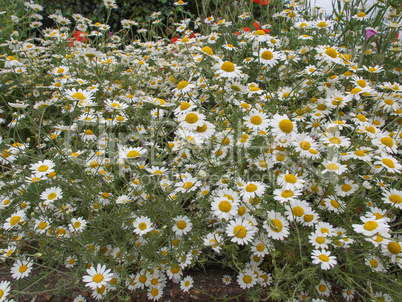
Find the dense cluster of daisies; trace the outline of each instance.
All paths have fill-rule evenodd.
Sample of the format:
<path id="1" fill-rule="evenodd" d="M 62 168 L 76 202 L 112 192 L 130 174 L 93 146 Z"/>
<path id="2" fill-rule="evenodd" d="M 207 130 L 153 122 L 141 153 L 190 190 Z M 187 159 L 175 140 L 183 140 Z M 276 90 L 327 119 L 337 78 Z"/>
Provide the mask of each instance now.
<path id="1" fill-rule="evenodd" d="M 187 270 L 201 263 L 215 262 L 233 268 L 236 276 L 224 276 L 223 283 L 237 282 L 242 289 L 269 288 L 282 271 L 292 275 L 301 288 L 292 294 L 291 287 L 284 288 L 295 301 L 324 301 L 328 298 L 352 301 L 360 296 L 390 302 L 390 294 L 366 280 L 380 280 L 402 267 L 402 236 L 398 234 L 397 218 L 402 208 L 401 160 L 402 126 L 402 95 L 400 42 L 392 42 L 381 54 L 372 41 L 394 33 L 402 24 L 396 10 L 386 8 L 384 25 L 364 31 L 371 21 L 365 13 L 368 9 L 351 7 L 335 20 L 326 20 L 319 14 L 305 20 L 299 11 L 303 1 L 292 1 L 286 10 L 275 14 L 275 24 L 241 27 L 226 19 L 185 20 L 177 24 L 178 40 L 129 41 L 125 33 L 138 24 L 129 20 L 121 21 L 125 31 L 110 35 L 108 24 L 94 23 L 79 14 L 73 15 L 74 21 L 60 15 L 51 15 L 58 28 L 40 28 L 40 5 L 25 3 L 33 19 L 29 25 L 41 32 L 40 38 L 22 40 L 16 30 L 2 46 L 1 91 L 3 100 L 0 145 L 2 174 L 0 179 L 1 261 L 9 265 L 13 279 L 32 282 L 35 267 L 61 265 L 82 277 L 81 284 L 92 290 L 92 297 L 101 300 L 122 290 L 146 291 L 150 300 L 159 300 L 169 279 L 179 284 L 183 292 L 197 286 Z M 353 21 L 357 31 L 348 33 L 357 45 L 352 49 L 344 45 L 342 29 Z M 13 286 L 3 280 L 0 284 L 0 302 L 5 301 Z M 252 23 L 249 12 L 238 17 L 240 23 Z M 196 29 L 201 24 L 207 27 L 208 33 L 199 34 Z M 104 1 L 108 9 L 116 8 L 115 1 Z M 16 26 L 23 21 L 16 16 L 11 16 Z M 72 35 L 71 24 L 82 33 Z M 280 29 L 283 19 L 291 27 Z M 86 301 L 80 295 L 73 301 Z M 150 16 L 157 21 L 159 13 Z"/>

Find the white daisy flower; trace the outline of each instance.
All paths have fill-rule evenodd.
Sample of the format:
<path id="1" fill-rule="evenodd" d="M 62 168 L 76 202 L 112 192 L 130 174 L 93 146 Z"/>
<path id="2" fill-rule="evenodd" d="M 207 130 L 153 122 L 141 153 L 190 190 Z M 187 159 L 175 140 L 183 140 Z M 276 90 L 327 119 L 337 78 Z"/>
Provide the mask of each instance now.
<path id="1" fill-rule="evenodd" d="M 245 289 L 250 288 L 257 284 L 258 278 L 257 280 L 257 276 L 255 273 L 252 269 L 246 269 L 240 273 L 237 277 L 237 281 L 239 285 L 242 289 Z"/>
<path id="2" fill-rule="evenodd" d="M 290 120 L 286 114 L 284 115 L 275 114 L 273 118 L 270 122 L 270 126 L 272 127 L 273 136 L 274 134 L 278 140 L 283 138 L 287 139 L 291 139 L 295 137 L 297 134 L 297 126 Z"/>
<path id="3" fill-rule="evenodd" d="M 55 171 L 54 170 L 55 164 L 50 160 L 43 160 L 45 161 L 40 161 L 36 163 L 31 165 L 30 169 L 35 175 L 39 177 L 46 176 L 50 173 Z"/>
<path id="4" fill-rule="evenodd" d="M 176 222 L 172 229 L 175 232 L 176 236 L 180 236 L 185 235 L 191 231 L 193 225 L 191 221 L 187 216 L 180 215 L 172 219 Z"/>
<path id="5" fill-rule="evenodd" d="M 16 260 L 16 261 L 11 269 L 11 273 L 13 278 L 18 280 L 26 277 L 31 273 L 33 263 L 29 261 L 25 260 Z"/>
<path id="6" fill-rule="evenodd" d="M 296 175 L 289 173 L 289 171 L 286 171 L 286 173 L 280 173 L 277 179 L 277 184 L 283 188 L 281 189 L 290 190 L 300 190 L 304 187 L 305 181 L 304 179 Z"/>
<path id="7" fill-rule="evenodd" d="M 113 273 L 110 273 L 112 269 L 106 269 L 106 265 L 97 264 L 96 270 L 92 265 L 92 267 L 86 270 L 86 271 L 88 275 L 83 276 L 83 282 L 85 282 L 87 286 L 94 290 L 103 286 L 106 286 L 113 276 Z"/>
<path id="8" fill-rule="evenodd" d="M 253 182 L 248 182 L 244 183 L 242 187 L 238 188 L 240 189 L 240 196 L 244 199 L 242 200 L 247 201 L 251 198 L 255 198 L 257 194 L 259 197 L 263 196 L 266 189 L 266 185 L 261 182 L 255 181 L 251 181 Z"/>
<path id="9" fill-rule="evenodd" d="M 313 264 L 320 264 L 322 270 L 328 270 L 333 267 L 337 264 L 336 258 L 335 256 L 331 256 L 331 252 L 329 251 L 321 250 L 314 250 L 311 257 L 313 260 Z"/>
<path id="10" fill-rule="evenodd" d="M 268 237 L 269 237 L 276 240 L 284 240 L 289 234 L 288 225 L 289 227 L 289 222 L 279 213 L 271 210 L 267 212 L 267 219 L 268 220 L 264 221 L 263 227 L 267 232 Z"/>
<path id="11" fill-rule="evenodd" d="M 388 234 L 389 230 L 389 226 L 386 224 L 386 220 L 384 218 L 380 219 L 376 219 L 375 215 L 371 217 L 370 218 L 362 216 L 360 218 L 364 223 L 363 225 L 359 224 L 352 224 L 352 226 L 355 232 L 366 236 L 371 237 L 377 234 L 378 233 L 384 234 Z"/>
<path id="12" fill-rule="evenodd" d="M 41 193 L 40 198 L 45 201 L 44 202 L 45 205 L 49 205 L 50 203 L 63 197 L 62 191 L 60 187 L 52 187 L 45 190 L 45 191 Z"/>
<path id="13" fill-rule="evenodd" d="M 221 61 L 214 66 L 214 67 L 216 70 L 215 74 L 219 75 L 220 77 L 233 78 L 240 77 L 242 73 L 241 68 L 229 61 L 224 61 L 226 62 Z"/>
<path id="14" fill-rule="evenodd" d="M 189 290 L 193 285 L 194 281 L 192 277 L 191 276 L 187 276 L 182 280 L 180 282 L 180 289 L 184 292 L 188 292 Z"/>
<path id="15" fill-rule="evenodd" d="M 148 217 L 144 216 L 140 216 L 135 219 L 133 223 L 134 230 L 134 234 L 135 233 L 141 236 L 153 230 L 153 225 L 151 221 Z"/>
<path id="16" fill-rule="evenodd" d="M 257 230 L 257 228 L 250 223 L 247 219 L 237 218 L 235 220 L 231 220 L 228 224 L 226 228 L 226 232 L 229 237 L 232 237 L 231 241 L 241 245 L 247 244 L 252 241 L 255 234 Z"/>

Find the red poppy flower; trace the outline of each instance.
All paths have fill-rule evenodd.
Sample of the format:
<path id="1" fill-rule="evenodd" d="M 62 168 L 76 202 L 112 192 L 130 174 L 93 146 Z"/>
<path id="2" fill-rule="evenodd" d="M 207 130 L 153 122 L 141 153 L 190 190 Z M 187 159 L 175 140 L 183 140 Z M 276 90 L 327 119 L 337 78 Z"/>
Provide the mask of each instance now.
<path id="1" fill-rule="evenodd" d="M 270 0 L 253 0 L 254 2 L 262 5 L 266 5 L 270 3 Z"/>

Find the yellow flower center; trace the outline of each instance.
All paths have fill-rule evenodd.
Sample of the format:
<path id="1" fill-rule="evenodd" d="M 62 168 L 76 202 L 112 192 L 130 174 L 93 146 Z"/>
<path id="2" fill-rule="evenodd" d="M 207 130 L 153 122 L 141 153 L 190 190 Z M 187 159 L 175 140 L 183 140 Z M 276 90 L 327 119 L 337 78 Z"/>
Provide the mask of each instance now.
<path id="1" fill-rule="evenodd" d="M 41 172 L 45 172 L 50 168 L 46 165 L 42 165 L 38 167 L 38 171 Z"/>
<path id="2" fill-rule="evenodd" d="M 240 238 L 244 238 L 247 234 L 247 230 L 243 226 L 239 225 L 234 228 L 233 233 L 236 237 Z"/>
<path id="3" fill-rule="evenodd" d="M 352 189 L 351 185 L 347 184 L 343 184 L 345 185 L 342 185 L 341 189 L 342 191 L 347 192 L 351 190 Z"/>
<path id="4" fill-rule="evenodd" d="M 19 216 L 13 216 L 10 220 L 10 225 L 13 226 L 15 225 L 20 221 L 21 217 Z"/>
<path id="5" fill-rule="evenodd" d="M 339 169 L 338 165 L 334 164 L 335 163 L 331 163 L 327 165 L 326 168 L 331 171 L 337 170 Z"/>
<path id="6" fill-rule="evenodd" d="M 255 125 L 260 125 L 262 123 L 262 119 L 261 117 L 256 115 L 257 116 L 253 116 L 250 120 L 251 123 Z"/>
<path id="7" fill-rule="evenodd" d="M 190 113 L 186 115 L 185 120 L 188 124 L 192 124 L 196 123 L 199 119 L 197 114 L 195 113 Z"/>
<path id="8" fill-rule="evenodd" d="M 42 230 L 46 228 L 47 227 L 47 223 L 45 222 L 40 222 L 38 226 L 38 228 Z"/>
<path id="9" fill-rule="evenodd" d="M 220 211 L 225 212 L 225 213 L 230 212 L 230 211 L 232 207 L 231 203 L 229 201 L 225 200 L 219 203 L 219 207 L 218 205 Z"/>
<path id="10" fill-rule="evenodd" d="M 326 49 L 325 54 L 332 58 L 337 58 L 338 53 L 335 49 L 331 48 L 327 48 L 329 49 Z"/>
<path id="11" fill-rule="evenodd" d="M 392 138 L 388 137 L 384 137 L 380 139 L 381 143 L 388 147 L 392 148 L 393 146 L 393 142 Z"/>
<path id="12" fill-rule="evenodd" d="M 57 197 L 57 194 L 55 193 L 51 193 L 48 195 L 48 199 L 51 200 L 52 200 Z"/>
<path id="13" fill-rule="evenodd" d="M 75 229 L 77 229 L 81 226 L 81 222 L 77 221 L 73 224 L 73 225 Z"/>
<path id="14" fill-rule="evenodd" d="M 373 267 L 377 267 L 378 266 L 378 262 L 374 259 L 371 259 L 370 261 L 370 265 Z"/>
<path id="15" fill-rule="evenodd" d="M 320 292 L 325 292 L 327 288 L 326 287 L 324 284 L 320 284 L 318 288 Z"/>
<path id="16" fill-rule="evenodd" d="M 73 94 L 72 97 L 72 98 L 81 100 L 85 100 L 86 98 L 84 94 L 80 92 L 77 92 Z"/>
<path id="17" fill-rule="evenodd" d="M 260 243 L 261 244 L 258 244 L 256 248 L 257 250 L 257 251 L 261 252 L 264 251 L 265 247 L 264 245 Z"/>
<path id="18" fill-rule="evenodd" d="M 273 53 L 270 51 L 267 50 L 265 51 L 261 54 L 261 58 L 265 60 L 271 60 L 273 57 Z"/>
<path id="19" fill-rule="evenodd" d="M 251 276 L 247 275 L 243 277 L 243 281 L 245 284 L 249 284 L 253 281 L 252 280 Z"/>
<path id="20" fill-rule="evenodd" d="M 140 155 L 138 151 L 134 150 L 130 151 L 129 151 L 126 156 L 129 158 L 133 158 L 138 156 Z"/>
<path id="21" fill-rule="evenodd" d="M 314 219 L 314 215 L 310 214 L 305 214 L 307 215 L 303 215 L 305 216 L 303 217 L 305 222 L 309 222 L 313 220 Z"/>
<path id="22" fill-rule="evenodd" d="M 295 183 L 297 182 L 297 178 L 292 174 L 286 174 L 284 178 L 285 182 L 290 183 Z"/>
<path id="23" fill-rule="evenodd" d="M 366 16 L 367 15 L 363 12 L 359 12 L 357 15 L 357 17 L 361 17 L 361 18 Z"/>
<path id="24" fill-rule="evenodd" d="M 293 192 L 289 190 L 286 190 L 282 192 L 281 195 L 282 197 L 287 198 L 291 197 L 295 194 Z"/>
<path id="25" fill-rule="evenodd" d="M 320 236 L 316 238 L 316 242 L 320 244 L 326 243 L 325 242 L 325 238 Z"/>
<path id="26" fill-rule="evenodd" d="M 187 190 L 188 189 L 190 189 L 193 185 L 195 183 L 189 182 L 187 182 L 183 184 L 183 188 Z"/>
<path id="27" fill-rule="evenodd" d="M 182 220 L 177 223 L 177 228 L 181 230 L 185 229 L 187 225 L 188 224 L 184 221 Z"/>
<path id="28" fill-rule="evenodd" d="M 284 119 L 279 122 L 279 126 L 280 130 L 284 132 L 285 133 L 291 133 L 293 130 L 294 126 L 292 122 L 288 119 Z"/>
<path id="29" fill-rule="evenodd" d="M 339 207 L 339 203 L 335 200 L 333 199 L 331 200 L 331 204 L 334 208 L 338 208 Z"/>
<path id="30" fill-rule="evenodd" d="M 23 265 L 19 268 L 19 272 L 22 273 L 26 272 L 28 268 L 27 265 Z"/>
<path id="31" fill-rule="evenodd" d="M 270 226 L 271 229 L 276 232 L 280 232 L 283 228 L 283 225 L 281 221 L 277 219 L 273 219 L 272 222 L 272 226 Z"/>
<path id="32" fill-rule="evenodd" d="M 304 209 L 302 207 L 298 206 L 297 206 L 293 208 L 292 211 L 294 215 L 294 216 L 299 217 L 303 216 L 304 214 Z"/>
<path id="33" fill-rule="evenodd" d="M 393 203 L 395 204 L 399 204 L 402 203 L 402 197 L 396 194 L 393 194 L 389 196 L 389 200 Z"/>
<path id="34" fill-rule="evenodd" d="M 257 189 L 257 185 L 253 184 L 248 184 L 246 187 L 246 191 L 250 193 L 256 191 Z"/>
<path id="35" fill-rule="evenodd" d="M 147 228 L 147 224 L 143 222 L 141 222 L 138 226 L 139 229 L 141 230 L 145 230 Z"/>
<path id="36" fill-rule="evenodd" d="M 212 56 L 213 55 L 213 51 L 210 47 L 206 46 L 201 49 L 201 50 L 207 54 Z"/>
<path id="37" fill-rule="evenodd" d="M 103 281 L 104 278 L 102 274 L 97 274 L 93 276 L 93 280 L 95 283 L 99 283 Z"/>
<path id="38" fill-rule="evenodd" d="M 362 89 L 357 87 L 353 89 L 352 88 L 351 94 L 357 94 L 361 92 L 362 90 Z"/>
<path id="39" fill-rule="evenodd" d="M 299 145 L 302 150 L 306 150 L 305 151 L 310 149 L 311 148 L 311 144 L 310 143 L 306 141 L 302 141 Z"/>
<path id="40" fill-rule="evenodd" d="M 385 158 L 386 159 L 382 159 L 383 165 L 384 163 L 387 167 L 391 168 L 395 168 L 395 165 L 393 161 L 389 159 Z"/>
<path id="41" fill-rule="evenodd" d="M 329 257 L 323 254 L 322 254 L 318 257 L 321 261 L 326 262 L 328 262 L 329 261 Z"/>
<path id="42" fill-rule="evenodd" d="M 176 266 L 178 267 L 171 267 L 170 270 L 172 274 L 176 274 L 180 272 L 180 267 Z"/>
<path id="43" fill-rule="evenodd" d="M 366 86 L 366 81 L 362 80 L 359 80 L 356 82 L 360 87 L 365 88 Z"/>
<path id="44" fill-rule="evenodd" d="M 233 72 L 235 69 L 235 67 L 233 63 L 228 61 L 224 62 L 221 66 L 221 69 L 225 71 L 226 72 Z"/>
<path id="45" fill-rule="evenodd" d="M 384 104 L 385 103 L 388 105 L 393 105 L 394 103 L 391 99 L 388 99 L 384 100 Z"/>
<path id="46" fill-rule="evenodd" d="M 318 23 L 317 26 L 317 27 L 322 28 L 324 28 L 328 26 L 326 22 L 322 21 Z"/>
<path id="47" fill-rule="evenodd" d="M 397 254 L 401 253 L 401 245 L 397 242 L 393 241 L 389 243 L 387 247 L 389 252 L 394 255 L 399 255 Z"/>
<path id="48" fill-rule="evenodd" d="M 188 86 L 189 83 L 186 81 L 180 81 L 177 87 L 177 89 L 181 90 Z"/>
<path id="49" fill-rule="evenodd" d="M 365 223 L 363 227 L 364 229 L 368 231 L 372 231 L 376 229 L 378 227 L 378 223 L 374 221 L 369 221 Z"/>

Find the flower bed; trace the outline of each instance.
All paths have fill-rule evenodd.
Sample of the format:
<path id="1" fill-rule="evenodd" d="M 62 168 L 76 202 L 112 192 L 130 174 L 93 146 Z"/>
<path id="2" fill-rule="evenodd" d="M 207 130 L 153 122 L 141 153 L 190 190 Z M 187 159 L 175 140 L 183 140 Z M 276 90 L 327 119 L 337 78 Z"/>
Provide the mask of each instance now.
<path id="1" fill-rule="evenodd" d="M 360 7 L 352 0 L 337 9 L 330 21 L 318 10 L 309 11 L 303 1 L 267 3 L 239 2 L 234 6 L 227 5 L 212 13 L 205 6 L 200 16 L 175 23 L 176 37 L 159 37 L 165 34 L 158 12 L 152 14 L 148 28 L 140 28 L 135 21 L 122 20 L 123 31 L 110 34 L 108 24 L 94 23 L 77 13 L 72 16 L 74 21 L 61 15 L 52 15 L 57 27 L 42 29 L 39 19 L 40 5 L 26 3 L 26 16 L 15 16 L 7 11 L 1 15 L 13 21 L 12 29 L 2 46 L 1 93 L 2 102 L 0 203 L 2 260 L 16 281 L 13 286 L 7 281 L 0 283 L 0 301 L 7 301 L 8 294 L 27 294 L 31 283 L 39 277 L 31 273 L 34 267 L 53 269 L 64 265 L 79 281 L 76 286 L 90 291 L 93 299 L 110 300 L 127 292 L 146 292 L 150 300 L 160 300 L 168 279 L 179 284 L 183 292 L 197 287 L 187 270 L 213 264 L 231 268 L 237 275 L 232 281 L 248 291 L 249 300 L 262 296 L 279 301 L 397 301 L 400 297 L 400 270 L 402 266 L 400 215 L 402 207 L 401 163 L 402 121 L 401 46 L 396 36 L 401 24 L 400 8 L 378 2 L 374 7 Z M 172 13 L 177 18 L 185 15 L 184 2 L 178 0 Z M 105 1 L 109 17 L 115 1 Z M 79 295 L 74 301 L 86 300 Z"/>

